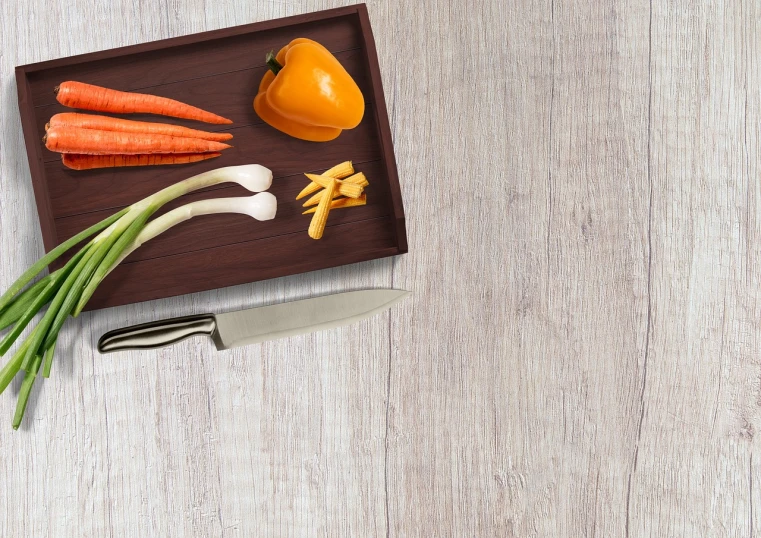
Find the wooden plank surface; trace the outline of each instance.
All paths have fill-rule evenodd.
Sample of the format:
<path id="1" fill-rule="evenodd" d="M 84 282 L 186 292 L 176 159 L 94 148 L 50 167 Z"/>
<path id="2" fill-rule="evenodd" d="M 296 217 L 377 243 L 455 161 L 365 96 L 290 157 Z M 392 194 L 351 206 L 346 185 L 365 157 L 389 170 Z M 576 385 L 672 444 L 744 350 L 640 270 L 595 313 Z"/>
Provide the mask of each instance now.
<path id="1" fill-rule="evenodd" d="M 0 529 L 12 536 L 702 536 L 761 537 L 761 234 L 758 215 L 761 204 L 761 5 L 751 0 L 695 2 L 484 0 L 472 3 L 392 0 L 367 4 L 379 55 L 407 217 L 410 254 L 313 273 L 84 314 L 66 324 L 52 378 L 36 388 L 22 430 L 10 430 L 18 380 L 0 398 L 0 481 Z M 0 286 L 5 287 L 43 252 L 17 109 L 13 66 L 343 5 L 333 0 L 274 2 L 99 2 L 84 0 L 46 6 L 12 0 L 1 11 L 0 208 Z M 368 286 L 413 289 L 414 296 L 390 312 L 351 327 L 218 353 L 208 341 L 194 340 L 159 351 L 99 356 L 93 346 L 103 331 L 164 316 L 235 309 Z"/>

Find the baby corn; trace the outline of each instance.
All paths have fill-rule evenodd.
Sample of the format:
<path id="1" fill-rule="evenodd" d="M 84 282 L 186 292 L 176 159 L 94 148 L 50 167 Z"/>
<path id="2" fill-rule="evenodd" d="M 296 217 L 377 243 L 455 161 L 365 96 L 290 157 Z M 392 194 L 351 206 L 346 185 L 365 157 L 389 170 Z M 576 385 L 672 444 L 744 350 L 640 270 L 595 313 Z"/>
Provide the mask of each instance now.
<path id="1" fill-rule="evenodd" d="M 330 208 L 333 195 L 336 189 L 337 180 L 331 178 L 325 189 L 326 194 L 318 205 L 309 226 L 308 233 L 309 236 L 314 239 L 319 239 L 322 237 L 326 224 Z"/>
<path id="2" fill-rule="evenodd" d="M 366 195 L 364 194 L 355 199 L 351 198 L 343 198 L 333 199 L 330 205 L 330 210 L 334 209 L 343 208 L 366 205 Z M 317 207 L 312 207 L 301 214 L 311 214 L 316 212 Z"/>
<path id="3" fill-rule="evenodd" d="M 354 173 L 354 169 L 351 161 L 345 161 L 329 169 L 320 175 L 339 179 L 346 178 Z M 296 200 L 300 199 L 319 190 L 321 185 L 315 185 L 314 183 L 310 183 L 297 195 Z"/>
<path id="4" fill-rule="evenodd" d="M 358 185 L 350 183 L 345 183 L 345 181 L 337 180 L 323 176 L 312 174 L 305 174 L 310 180 L 322 187 L 327 187 L 332 180 L 336 185 L 336 193 L 353 198 L 359 197 L 363 188 Z"/>
<path id="5" fill-rule="evenodd" d="M 342 179 L 347 177 L 353 174 L 354 172 L 352 161 L 346 161 L 332 167 L 322 174 L 337 179 Z"/>
<path id="6" fill-rule="evenodd" d="M 345 179 L 340 183 L 345 186 L 348 184 L 355 184 L 362 188 L 366 187 L 369 183 L 363 173 L 359 172 Z M 325 192 L 323 191 L 317 193 L 307 200 L 303 205 L 303 207 L 307 207 L 318 204 Z M 343 194 L 339 188 L 339 193 L 333 194 L 336 196 Z M 347 186 L 343 188 L 346 190 Z"/>
<path id="7" fill-rule="evenodd" d="M 309 185 L 298 194 L 297 200 L 309 194 L 315 193 L 302 205 L 306 207 L 316 204 L 316 206 L 304 211 L 303 214 L 313 214 L 308 229 L 308 235 L 312 238 L 317 240 L 323 236 L 326 227 L 329 211 L 333 209 L 367 205 L 367 199 L 362 190 L 370 184 L 362 172 L 355 173 L 351 162 L 347 161 L 331 168 L 322 174 L 304 174 L 310 181 Z"/>

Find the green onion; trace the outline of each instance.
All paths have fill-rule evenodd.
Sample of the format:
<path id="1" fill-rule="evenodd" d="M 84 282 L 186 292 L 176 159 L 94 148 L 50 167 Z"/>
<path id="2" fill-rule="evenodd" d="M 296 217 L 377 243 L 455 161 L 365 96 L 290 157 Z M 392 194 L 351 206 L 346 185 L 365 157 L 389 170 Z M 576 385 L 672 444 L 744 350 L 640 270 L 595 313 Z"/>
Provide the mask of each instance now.
<path id="1" fill-rule="evenodd" d="M 42 278 L 30 286 L 14 298 L 9 306 L 0 315 L 0 330 L 4 329 L 16 322 L 50 281 L 57 272 L 55 272 Z"/>
<path id="2" fill-rule="evenodd" d="M 108 226 L 119 219 L 129 210 L 125 209 L 81 232 L 53 249 L 39 260 L 16 281 L 11 286 L 0 298 L 0 313 L 6 308 L 15 295 L 43 269 L 71 248 L 85 239 Z"/>
<path id="3" fill-rule="evenodd" d="M 87 247 L 85 247 L 67 263 L 65 267 L 50 280 L 41 293 L 34 299 L 13 328 L 0 343 L 0 355 L 4 355 L 29 322 L 44 304 L 48 302 L 72 269 L 77 263 L 81 256 L 86 251 Z"/>
<path id="4" fill-rule="evenodd" d="M 14 416 L 12 426 L 14 430 L 18 429 L 22 420 L 26 408 L 33 384 L 36 379 L 39 368 L 41 363 L 42 357 L 37 355 L 34 360 L 31 370 L 26 373 L 19 393 L 16 410 Z"/>
<path id="5" fill-rule="evenodd" d="M 29 346 L 28 342 L 24 342 L 14 355 L 12 359 L 0 370 L 0 394 L 4 391 L 18 372 L 20 371 L 23 358 Z"/>
<path id="6" fill-rule="evenodd" d="M 86 268 L 92 257 L 95 247 L 90 245 L 89 248 L 83 249 L 73 258 L 73 269 L 68 272 L 65 280 L 59 288 L 48 309 L 42 319 L 36 327 L 37 331 L 27 339 L 30 344 L 21 367 L 28 371 L 28 366 L 40 352 L 41 344 L 56 316 L 60 312 L 61 306 L 70 295 L 73 287 L 81 280 L 83 268 Z M 42 346 L 43 350 L 50 346 Z"/>
<path id="7" fill-rule="evenodd" d="M 52 362 L 53 357 L 57 341 L 55 339 L 51 346 L 46 349 L 44 354 L 44 358 L 43 377 L 49 378 Z"/>
<path id="8" fill-rule="evenodd" d="M 116 237 L 113 243 L 105 250 L 105 254 L 94 273 L 89 276 L 86 286 L 82 292 L 73 314 L 76 318 L 80 312 L 95 291 L 95 290 L 119 256 L 133 241 L 145 225 L 146 222 L 156 210 L 151 206 L 138 215 L 136 219 L 131 223 L 123 233 Z"/>
<path id="9" fill-rule="evenodd" d="M 0 298 L 0 329 L 14 325 L 0 343 L 0 354 L 6 353 L 44 304 L 50 303 L 45 313 L 11 358 L 0 371 L 0 394 L 4 391 L 16 375 L 24 369 L 25 373 L 13 421 L 14 430 L 20 425 L 35 381 L 41 367 L 43 377 L 47 378 L 50 374 L 59 332 L 69 315 L 78 316 L 105 277 L 125 258 L 140 245 L 193 216 L 228 212 L 245 213 L 261 221 L 275 218 L 276 200 L 270 193 L 260 192 L 268 189 L 273 175 L 269 170 L 259 165 L 244 165 L 213 170 L 193 177 L 164 189 L 124 209 L 66 241 L 46 254 L 19 278 Z M 149 218 L 165 204 L 187 193 L 225 182 L 236 182 L 248 190 L 260 193 L 250 197 L 203 200 L 182 206 L 150 222 Z M 97 233 L 63 267 L 24 289 L 27 284 L 48 265 L 73 247 Z"/>

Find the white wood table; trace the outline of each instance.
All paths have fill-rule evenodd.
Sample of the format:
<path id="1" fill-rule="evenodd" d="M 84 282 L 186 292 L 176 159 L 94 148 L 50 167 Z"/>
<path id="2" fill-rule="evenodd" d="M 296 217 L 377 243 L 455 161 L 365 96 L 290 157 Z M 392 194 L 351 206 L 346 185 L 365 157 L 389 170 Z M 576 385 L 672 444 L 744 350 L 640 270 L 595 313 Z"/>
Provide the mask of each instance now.
<path id="1" fill-rule="evenodd" d="M 65 326 L 52 378 L 35 387 L 25 423 L 17 433 L 10 428 L 19 380 L 0 399 L 0 535 L 46 537 L 205 536 L 569 536 L 761 536 L 761 25 L 761 4 L 756 0 L 690 2 L 520 0 L 426 1 L 370 0 L 369 9 L 379 51 L 407 216 L 410 250 L 404 257 L 85 314 Z M 43 252 L 18 114 L 13 67 L 26 63 L 333 7 L 344 2 L 325 0 L 54 1 L 7 0 L 0 11 L 0 254 L 0 287 L 5 288 Z M 350 327 L 218 353 L 209 341 L 195 339 L 159 351 L 100 356 L 93 345 L 105 330 L 164 316 L 220 311 L 368 286 L 412 289 L 415 296 L 383 315 Z"/>

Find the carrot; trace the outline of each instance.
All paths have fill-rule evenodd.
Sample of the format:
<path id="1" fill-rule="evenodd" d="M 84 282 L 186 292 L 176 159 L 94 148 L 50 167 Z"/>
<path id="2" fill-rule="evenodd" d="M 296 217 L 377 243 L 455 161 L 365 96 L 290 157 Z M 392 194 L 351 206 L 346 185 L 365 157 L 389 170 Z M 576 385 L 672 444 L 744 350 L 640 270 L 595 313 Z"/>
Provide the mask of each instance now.
<path id="1" fill-rule="evenodd" d="M 146 154 L 124 155 L 97 155 L 75 154 L 62 154 L 62 162 L 68 168 L 76 170 L 83 170 L 99 168 L 164 165 L 183 164 L 197 162 L 218 157 L 222 153 L 189 153 L 185 154 Z"/>
<path id="2" fill-rule="evenodd" d="M 69 127 L 51 127 L 43 138 L 46 146 L 49 150 L 61 153 L 72 153 L 102 155 L 119 154 L 189 153 L 196 153 L 217 152 L 232 147 L 224 143 L 193 138 L 177 137 L 157 134 L 129 133 Z"/>
<path id="3" fill-rule="evenodd" d="M 232 139 L 234 135 L 227 133 L 214 133 L 197 130 L 175 125 L 159 123 L 136 121 L 90 114 L 72 113 L 60 113 L 53 116 L 46 128 L 53 127 L 76 127 L 90 129 L 136 133 L 160 134 L 217 141 L 221 142 Z"/>
<path id="4" fill-rule="evenodd" d="M 67 81 L 62 83 L 54 89 L 57 99 L 61 104 L 67 107 L 114 113 L 148 113 L 195 120 L 217 124 L 231 124 L 231 120 L 178 101 L 153 95 L 130 92 L 125 92 L 74 81 Z"/>

